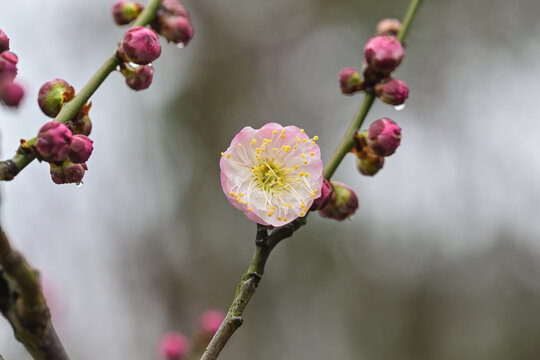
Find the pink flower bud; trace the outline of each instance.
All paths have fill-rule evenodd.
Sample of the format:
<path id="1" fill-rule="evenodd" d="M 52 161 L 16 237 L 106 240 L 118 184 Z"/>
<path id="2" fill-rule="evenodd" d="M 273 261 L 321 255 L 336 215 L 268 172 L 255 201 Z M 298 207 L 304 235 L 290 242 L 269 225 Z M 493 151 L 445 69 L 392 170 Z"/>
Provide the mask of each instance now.
<path id="1" fill-rule="evenodd" d="M 0 53 L 0 79 L 5 80 L 12 80 L 16 77 L 17 73 L 17 66 L 18 60 L 17 56 L 13 53 L 8 51 L 3 51 L 5 52 Z"/>
<path id="2" fill-rule="evenodd" d="M 11 107 L 18 107 L 21 101 L 24 96 L 24 89 L 19 83 L 8 81 L 0 83 L 0 97 L 4 104 Z"/>
<path id="3" fill-rule="evenodd" d="M 174 16 L 182 16 L 188 18 L 189 18 L 189 15 L 183 4 L 176 0 L 163 0 L 161 5 L 162 9 L 166 14 Z"/>
<path id="4" fill-rule="evenodd" d="M 59 79 L 55 79 L 45 83 L 40 89 L 38 95 L 38 104 L 42 111 L 48 116 L 53 118 L 58 115 L 64 102 L 69 101 L 74 95 L 74 90 L 65 80 Z"/>
<path id="5" fill-rule="evenodd" d="M 153 79 L 153 75 L 154 71 L 152 67 L 147 65 L 144 65 L 137 68 L 126 67 L 126 70 L 121 72 L 124 74 L 126 83 L 130 88 L 136 91 L 147 89 L 151 84 Z"/>
<path id="6" fill-rule="evenodd" d="M 402 26 L 401 22 L 397 19 L 391 18 L 380 20 L 376 27 L 375 36 L 397 36 L 398 32 L 401 30 Z"/>
<path id="7" fill-rule="evenodd" d="M 331 183 L 328 180 L 324 179 L 323 182 L 321 190 L 321 194 L 319 198 L 315 199 L 310 209 L 311 211 L 320 210 L 326 207 L 330 200 L 333 190 Z"/>
<path id="8" fill-rule="evenodd" d="M 68 152 L 68 156 L 71 161 L 76 164 L 85 163 L 89 158 L 93 150 L 93 141 L 84 135 L 78 134 L 77 135 L 73 135 L 71 144 L 70 144 Z"/>
<path id="9" fill-rule="evenodd" d="M 163 16 L 158 20 L 159 26 L 159 33 L 166 38 L 170 42 L 174 42 L 172 43 L 187 45 L 192 38 L 194 33 L 193 28 L 188 18 L 183 16 Z"/>
<path id="10" fill-rule="evenodd" d="M 366 154 L 362 157 L 357 159 L 357 168 L 363 175 L 368 176 L 372 176 L 376 174 L 379 170 L 383 168 L 384 164 L 384 157 L 375 154 L 370 152 Z"/>
<path id="11" fill-rule="evenodd" d="M 75 164 L 68 160 L 65 160 L 60 166 L 54 163 L 50 163 L 50 171 L 51 177 L 54 183 L 58 184 L 75 183 L 81 182 L 87 169 L 86 164 Z"/>
<path id="12" fill-rule="evenodd" d="M 407 85 L 404 81 L 398 79 L 388 78 L 376 85 L 375 90 L 376 94 L 382 101 L 386 103 L 394 106 L 403 104 L 406 100 L 408 98 L 409 92 Z"/>
<path id="13" fill-rule="evenodd" d="M 180 360 L 183 356 L 187 354 L 189 349 L 189 342 L 187 338 L 183 335 L 179 333 L 175 332 L 169 332 L 164 335 L 161 339 L 158 346 L 158 352 L 160 357 L 164 360 Z"/>
<path id="14" fill-rule="evenodd" d="M 124 36 L 122 43 L 122 49 L 128 60 L 139 65 L 145 65 L 150 63 L 159 57 L 161 53 L 161 49 L 158 37 L 154 31 L 145 27 L 137 26 L 128 30 Z"/>
<path id="15" fill-rule="evenodd" d="M 332 182 L 333 191 L 330 200 L 326 207 L 319 211 L 319 214 L 323 217 L 330 218 L 341 221 L 353 215 L 358 207 L 358 198 L 353 190 L 344 184 L 337 182 Z"/>
<path id="16" fill-rule="evenodd" d="M 53 161 L 56 162 L 61 162 L 66 159 L 68 152 L 69 146 L 72 140 L 72 134 L 68 127 L 65 124 L 53 121 L 50 121 L 43 126 L 40 130 L 37 137 L 36 149 L 42 159 L 49 162 Z"/>
<path id="17" fill-rule="evenodd" d="M 388 118 L 381 118 L 372 123 L 369 128 L 367 144 L 374 153 L 380 156 L 388 156 L 394 153 L 399 145 L 401 140 L 401 128 L 392 120 Z"/>
<path id="18" fill-rule="evenodd" d="M 0 53 L 9 50 L 9 39 L 7 35 L 0 29 Z"/>
<path id="19" fill-rule="evenodd" d="M 375 70 L 388 74 L 394 70 L 401 62 L 404 56 L 404 51 L 400 42 L 393 36 L 378 36 L 370 39 L 365 46 L 364 50 L 365 58 L 369 66 Z"/>
<path id="20" fill-rule="evenodd" d="M 340 71 L 339 78 L 340 87 L 343 94 L 352 94 L 359 91 L 363 90 L 363 84 L 362 79 L 359 72 L 354 68 L 345 68 Z"/>
<path id="21" fill-rule="evenodd" d="M 112 15 L 114 20 L 117 25 L 124 25 L 129 23 L 135 19 L 142 11 L 144 7 L 142 4 L 132 2 L 128 0 L 118 0 L 113 6 L 112 11 Z"/>
<path id="22" fill-rule="evenodd" d="M 199 321 L 199 325 L 202 331 L 207 334 L 210 338 L 216 333 L 225 318 L 225 314 L 221 311 L 217 310 L 207 310 L 200 316 Z"/>

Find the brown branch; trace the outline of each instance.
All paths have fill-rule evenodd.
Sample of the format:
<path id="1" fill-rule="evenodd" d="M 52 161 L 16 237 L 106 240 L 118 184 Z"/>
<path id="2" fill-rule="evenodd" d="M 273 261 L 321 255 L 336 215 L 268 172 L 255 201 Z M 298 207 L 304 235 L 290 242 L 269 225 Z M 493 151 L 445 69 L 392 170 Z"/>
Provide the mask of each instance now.
<path id="1" fill-rule="evenodd" d="M 23 344 L 35 360 L 69 360 L 61 342 L 57 335 L 50 318 L 50 313 L 40 287 L 38 271 L 32 268 L 21 254 L 12 248 L 6 235 L 0 226 L 0 310 L 10 323 L 18 340 Z"/>

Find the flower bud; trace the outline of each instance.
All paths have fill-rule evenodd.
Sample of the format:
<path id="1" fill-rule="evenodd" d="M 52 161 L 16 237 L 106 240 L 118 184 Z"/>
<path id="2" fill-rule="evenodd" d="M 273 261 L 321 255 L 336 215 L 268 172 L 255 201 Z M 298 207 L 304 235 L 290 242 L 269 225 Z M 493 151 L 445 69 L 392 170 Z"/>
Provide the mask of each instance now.
<path id="1" fill-rule="evenodd" d="M 17 56 L 13 53 L 8 51 L 3 51 L 5 52 L 0 53 L 0 80 L 12 80 L 16 77 L 17 73 L 17 66 L 18 60 Z"/>
<path id="2" fill-rule="evenodd" d="M 401 30 L 402 26 L 401 22 L 397 19 L 392 18 L 388 18 L 380 21 L 379 22 L 376 26 L 375 36 L 397 36 L 398 32 Z"/>
<path id="3" fill-rule="evenodd" d="M 7 35 L 0 29 L 0 53 L 9 50 L 9 39 Z"/>
<path id="4" fill-rule="evenodd" d="M 10 107 L 18 107 L 21 101 L 24 96 L 24 88 L 18 83 L 10 81 L 0 82 L 0 98 L 4 103 L 6 105 Z"/>
<path id="5" fill-rule="evenodd" d="M 74 95 L 74 89 L 65 80 L 59 79 L 55 79 L 45 83 L 40 89 L 38 95 L 38 103 L 40 108 L 46 115 L 53 118 L 58 115 L 64 102 L 71 100 Z"/>
<path id="6" fill-rule="evenodd" d="M 158 37 L 154 31 L 145 27 L 137 26 L 128 30 L 124 36 L 121 47 L 128 61 L 141 65 L 145 65 L 150 63 L 159 57 L 161 53 L 161 49 Z"/>
<path id="7" fill-rule="evenodd" d="M 137 68 L 133 68 L 128 66 L 121 72 L 124 74 L 126 83 L 130 88 L 136 91 L 147 89 L 151 84 L 153 79 L 153 75 L 154 71 L 152 67 L 147 65 L 144 65 Z"/>
<path id="8" fill-rule="evenodd" d="M 138 3 L 134 3 L 128 0 L 118 0 L 113 6 L 112 11 L 112 15 L 114 20 L 117 25 L 124 25 L 129 23 L 135 19 L 141 13 L 143 9 L 143 5 Z"/>
<path id="9" fill-rule="evenodd" d="M 68 127 L 65 124 L 53 121 L 50 121 L 41 128 L 37 136 L 36 149 L 41 158 L 46 161 L 62 162 L 66 159 L 68 152 L 69 146 L 72 140 L 72 134 Z"/>
<path id="10" fill-rule="evenodd" d="M 71 143 L 69 147 L 68 154 L 69 159 L 74 163 L 78 164 L 86 162 L 89 158 L 93 150 L 93 141 L 84 135 L 78 134 L 77 135 L 73 135 Z"/>
<path id="11" fill-rule="evenodd" d="M 328 180 L 324 179 L 323 182 L 321 190 L 321 194 L 319 198 L 315 199 L 310 209 L 312 211 L 320 210 L 326 207 L 326 206 L 330 200 L 333 190 L 331 183 Z"/>
<path id="12" fill-rule="evenodd" d="M 371 150 L 376 154 L 380 156 L 388 156 L 394 153 L 399 145 L 401 140 L 401 128 L 392 120 L 388 118 L 381 118 L 372 123 L 369 128 L 367 143 Z"/>
<path id="13" fill-rule="evenodd" d="M 359 72 L 354 68 L 345 68 L 340 71 L 339 78 L 340 87 L 343 94 L 352 94 L 359 91 L 363 90 L 363 84 L 362 79 Z"/>
<path id="14" fill-rule="evenodd" d="M 82 106 L 75 118 L 65 123 L 71 131 L 72 131 L 73 135 L 80 134 L 88 136 L 90 135 L 92 128 L 92 124 L 91 120 L 89 116 L 89 112 L 91 108 L 92 103 L 90 103 Z"/>
<path id="15" fill-rule="evenodd" d="M 404 81 L 398 79 L 388 78 L 383 80 L 383 81 L 376 85 L 375 90 L 376 95 L 384 102 L 388 104 L 396 106 L 404 103 L 408 97 L 409 91 L 407 85 Z"/>
<path id="16" fill-rule="evenodd" d="M 189 15 L 183 4 L 176 0 L 163 0 L 161 5 L 162 9 L 165 13 L 166 14 L 174 16 L 182 16 L 188 18 L 189 18 Z"/>
<path id="17" fill-rule="evenodd" d="M 366 61 L 370 67 L 376 70 L 387 74 L 393 71 L 401 62 L 404 56 L 404 51 L 400 42 L 393 36 L 378 36 L 370 39 L 365 46 L 364 51 Z"/>
<path id="18" fill-rule="evenodd" d="M 54 163 L 50 163 L 50 171 L 51 177 L 54 183 L 58 184 L 75 183 L 81 182 L 87 169 L 86 164 L 75 164 L 68 160 L 65 160 L 60 166 Z"/>
<path id="19" fill-rule="evenodd" d="M 189 19 L 183 16 L 161 16 L 158 22 L 159 33 L 163 36 L 170 42 L 186 45 L 189 43 L 193 36 L 194 31 Z"/>
<path id="20" fill-rule="evenodd" d="M 158 346 L 158 352 L 160 357 L 164 360 L 179 360 L 188 353 L 189 345 L 188 339 L 183 335 L 179 333 L 175 332 L 169 332 L 164 335 L 161 339 Z"/>
<path id="21" fill-rule="evenodd" d="M 375 154 L 371 152 L 367 152 L 361 159 L 360 156 L 357 160 L 357 168 L 363 175 L 368 176 L 372 176 L 376 174 L 379 170 L 383 168 L 384 162 L 384 157 Z"/>
<path id="22" fill-rule="evenodd" d="M 333 182 L 332 185 L 333 191 L 329 202 L 326 207 L 319 211 L 319 214 L 323 217 L 330 218 L 341 221 L 353 215 L 358 207 L 358 198 L 353 190 L 344 184 L 337 182 Z"/>

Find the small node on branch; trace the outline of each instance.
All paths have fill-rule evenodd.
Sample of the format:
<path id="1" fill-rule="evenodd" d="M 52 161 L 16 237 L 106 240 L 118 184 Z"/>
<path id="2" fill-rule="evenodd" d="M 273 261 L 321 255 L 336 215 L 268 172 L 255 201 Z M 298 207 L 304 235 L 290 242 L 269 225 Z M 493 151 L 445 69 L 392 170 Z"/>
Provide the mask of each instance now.
<path id="1" fill-rule="evenodd" d="M 345 68 L 340 71 L 339 78 L 339 82 L 342 94 L 350 95 L 363 90 L 364 88 L 364 84 L 361 76 L 358 70 L 354 68 Z"/>

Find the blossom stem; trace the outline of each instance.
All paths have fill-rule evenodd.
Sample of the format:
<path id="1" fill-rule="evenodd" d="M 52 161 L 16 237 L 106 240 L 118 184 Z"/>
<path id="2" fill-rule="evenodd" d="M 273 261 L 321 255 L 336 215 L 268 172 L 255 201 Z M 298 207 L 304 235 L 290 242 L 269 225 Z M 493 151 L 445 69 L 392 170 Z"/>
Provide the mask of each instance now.
<path id="1" fill-rule="evenodd" d="M 257 287 L 263 275 L 267 260 L 272 250 L 280 241 L 292 236 L 294 232 L 306 223 L 307 215 L 282 227 L 274 229 L 269 235 L 266 226 L 258 225 L 257 231 L 255 252 L 248 270 L 244 273 L 238 286 L 231 306 L 222 324 L 210 342 L 200 360 L 215 360 L 233 334 L 243 323 L 242 315 Z M 371 93 L 366 93 L 362 103 L 343 139 L 322 174 L 327 179 L 331 178 L 337 168 L 352 146 L 354 133 L 361 127 L 376 97 Z M 398 35 L 398 39 L 402 42 L 408 30 L 422 0 L 411 0 L 404 20 L 402 29 Z"/>
<path id="2" fill-rule="evenodd" d="M 110 56 L 75 97 L 63 106 L 59 114 L 56 116 L 55 121 L 64 123 L 74 118 L 82 107 L 111 73 L 117 68 L 121 61 L 115 53 Z M 4 161 L 0 161 L 0 180 L 12 180 L 16 175 L 36 158 L 35 153 L 22 151 L 19 149 L 13 158 Z M 151 0 L 135 21 L 134 26 L 144 26 L 150 23 L 155 18 L 162 0 Z M 33 138 L 27 141 L 37 141 Z"/>

